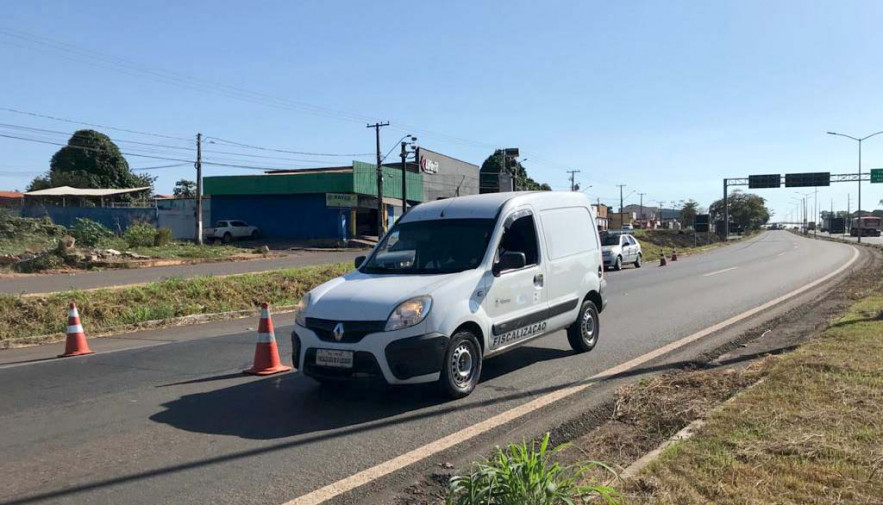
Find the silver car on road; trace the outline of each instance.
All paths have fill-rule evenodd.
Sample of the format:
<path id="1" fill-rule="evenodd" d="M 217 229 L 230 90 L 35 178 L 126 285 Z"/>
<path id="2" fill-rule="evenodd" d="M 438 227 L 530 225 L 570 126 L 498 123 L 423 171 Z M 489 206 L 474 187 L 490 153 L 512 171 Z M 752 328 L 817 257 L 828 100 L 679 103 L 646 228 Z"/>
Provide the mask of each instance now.
<path id="1" fill-rule="evenodd" d="M 634 264 L 636 268 L 641 268 L 643 260 L 641 245 L 632 235 L 623 233 L 608 233 L 601 237 L 602 245 L 602 257 L 606 268 L 611 268 L 615 270 L 620 270 L 624 264 Z"/>

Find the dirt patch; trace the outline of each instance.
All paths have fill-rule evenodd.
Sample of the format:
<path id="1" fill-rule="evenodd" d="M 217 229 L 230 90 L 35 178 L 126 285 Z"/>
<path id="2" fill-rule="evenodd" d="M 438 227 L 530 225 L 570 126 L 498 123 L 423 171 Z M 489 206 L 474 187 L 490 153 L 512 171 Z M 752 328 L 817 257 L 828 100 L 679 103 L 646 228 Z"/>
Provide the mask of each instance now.
<path id="1" fill-rule="evenodd" d="M 671 370 L 620 388 L 611 402 L 597 409 L 585 413 L 552 430 L 553 444 L 569 442 L 574 445 L 558 454 L 558 462 L 569 464 L 589 460 L 602 461 L 622 470 L 695 420 L 703 418 L 722 403 L 769 374 L 773 356 L 790 351 L 821 334 L 857 300 L 870 294 L 883 276 L 883 253 L 869 248 L 870 255 L 845 280 L 810 303 L 798 307 L 759 328 L 751 329 L 725 345 L 706 353 L 676 370 Z M 442 465 L 419 483 L 409 487 L 397 495 L 395 503 L 399 505 L 435 505 L 443 503 L 448 480 L 454 473 L 453 467 Z M 653 480 L 638 480 L 631 484 L 630 493 L 655 489 Z M 883 316 L 883 310 L 876 308 L 865 313 L 865 320 L 876 320 Z M 590 481 L 606 477 L 601 472 L 586 475 Z"/>

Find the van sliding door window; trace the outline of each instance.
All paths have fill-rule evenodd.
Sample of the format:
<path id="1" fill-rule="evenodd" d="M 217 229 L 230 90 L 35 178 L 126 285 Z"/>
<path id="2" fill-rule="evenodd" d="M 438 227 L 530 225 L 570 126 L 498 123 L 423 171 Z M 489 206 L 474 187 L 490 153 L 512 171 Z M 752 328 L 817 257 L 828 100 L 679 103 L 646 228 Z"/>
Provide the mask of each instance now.
<path id="1" fill-rule="evenodd" d="M 533 216 L 529 214 L 514 220 L 505 231 L 498 248 L 497 255 L 498 260 L 505 252 L 520 252 L 525 254 L 526 262 L 526 266 L 535 265 L 539 263 L 539 257 L 537 237 Z"/>

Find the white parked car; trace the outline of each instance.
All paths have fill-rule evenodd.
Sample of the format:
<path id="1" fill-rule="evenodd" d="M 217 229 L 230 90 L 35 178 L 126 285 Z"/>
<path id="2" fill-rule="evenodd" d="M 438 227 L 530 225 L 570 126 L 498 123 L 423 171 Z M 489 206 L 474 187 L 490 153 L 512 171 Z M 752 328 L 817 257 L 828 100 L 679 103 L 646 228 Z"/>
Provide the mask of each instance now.
<path id="1" fill-rule="evenodd" d="M 605 267 L 609 267 L 619 271 L 625 263 L 634 264 L 636 268 L 641 268 L 643 261 L 642 250 L 639 242 L 631 235 L 619 232 L 606 233 L 602 238 L 602 254 Z"/>
<path id="2" fill-rule="evenodd" d="M 391 384 L 437 382 L 444 393 L 454 398 L 468 395 L 479 381 L 483 359 L 497 355 L 544 335 L 566 328 L 569 343 L 576 352 L 588 352 L 596 346 L 600 334 L 599 315 L 605 305 L 605 287 L 598 234 L 586 195 L 573 192 L 541 193 L 501 193 L 461 197 L 421 204 L 402 217 L 367 257 L 356 258 L 356 270 L 312 289 L 299 304 L 292 338 L 294 362 L 303 373 L 321 382 L 376 378 Z"/>
<path id="3" fill-rule="evenodd" d="M 203 231 L 203 235 L 206 240 L 212 242 L 219 239 L 225 243 L 229 243 L 234 240 L 249 239 L 256 239 L 260 237 L 260 231 L 257 227 L 248 225 L 246 222 L 234 220 L 223 220 L 217 222 L 215 228 L 208 228 Z"/>

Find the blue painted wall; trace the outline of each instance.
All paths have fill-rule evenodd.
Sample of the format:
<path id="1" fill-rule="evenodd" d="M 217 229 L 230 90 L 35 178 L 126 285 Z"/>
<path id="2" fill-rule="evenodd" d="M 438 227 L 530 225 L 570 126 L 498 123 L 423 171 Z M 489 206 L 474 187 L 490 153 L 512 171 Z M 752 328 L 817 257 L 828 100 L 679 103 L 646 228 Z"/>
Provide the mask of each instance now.
<path id="1" fill-rule="evenodd" d="M 326 208 L 324 194 L 294 194 L 288 195 L 212 195 L 211 223 L 206 223 L 206 227 L 213 226 L 218 220 L 242 220 L 261 229 L 264 238 L 312 239 L 339 239 L 345 237 L 349 240 L 349 209 Z"/>
<path id="2" fill-rule="evenodd" d="M 22 208 L 22 216 L 40 218 L 48 216 L 56 224 L 68 227 L 73 226 L 77 218 L 87 218 L 100 223 L 117 232 L 123 232 L 132 224 L 138 222 L 145 222 L 155 225 L 157 220 L 156 209 L 152 208 L 111 208 L 89 207 L 68 207 L 35 205 Z"/>

